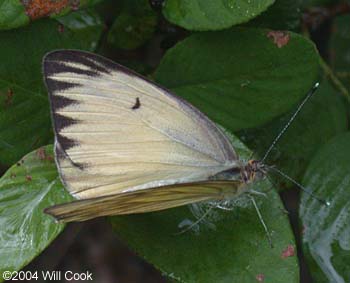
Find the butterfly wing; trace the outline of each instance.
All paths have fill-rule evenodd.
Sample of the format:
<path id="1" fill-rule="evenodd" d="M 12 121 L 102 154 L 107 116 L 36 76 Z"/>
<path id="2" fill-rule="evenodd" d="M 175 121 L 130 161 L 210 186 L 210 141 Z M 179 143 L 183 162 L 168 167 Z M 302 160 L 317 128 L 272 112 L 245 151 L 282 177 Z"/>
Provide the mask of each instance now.
<path id="1" fill-rule="evenodd" d="M 216 173 L 238 165 L 237 156 L 229 141 L 219 128 L 204 115 L 191 105 L 160 87 L 150 82 L 131 71 L 105 58 L 89 53 L 78 51 L 66 50 L 49 53 L 44 59 L 43 66 L 45 81 L 48 89 L 54 126 L 56 160 L 61 178 L 67 189 L 78 199 L 93 198 L 119 193 L 178 183 L 184 183 L 205 180 Z"/>
<path id="2" fill-rule="evenodd" d="M 82 221 L 102 216 L 143 213 L 162 210 L 198 202 L 226 198 L 224 197 L 236 196 L 243 192 L 244 183 L 237 181 L 214 181 L 210 182 L 206 182 L 188 183 L 164 186 L 156 188 L 152 188 L 119 194 L 111 195 L 88 199 L 74 201 L 70 203 L 54 206 L 46 209 L 45 212 L 53 216 L 59 221 L 63 222 Z"/>

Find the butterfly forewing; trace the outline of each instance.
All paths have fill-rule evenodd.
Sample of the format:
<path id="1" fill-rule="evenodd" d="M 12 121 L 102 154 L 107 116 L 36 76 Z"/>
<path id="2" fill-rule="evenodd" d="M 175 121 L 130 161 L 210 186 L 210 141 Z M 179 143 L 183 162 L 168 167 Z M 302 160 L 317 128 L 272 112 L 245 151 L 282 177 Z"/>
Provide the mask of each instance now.
<path id="1" fill-rule="evenodd" d="M 44 74 L 49 93 L 54 124 L 56 160 L 61 178 L 69 191 L 77 198 L 93 198 L 120 193 L 147 189 L 166 185 L 202 181 L 217 173 L 238 165 L 237 157 L 229 141 L 219 128 L 204 115 L 185 101 L 171 94 L 166 90 L 150 82 L 129 70 L 102 57 L 89 53 L 77 51 L 55 51 L 44 57 Z"/>

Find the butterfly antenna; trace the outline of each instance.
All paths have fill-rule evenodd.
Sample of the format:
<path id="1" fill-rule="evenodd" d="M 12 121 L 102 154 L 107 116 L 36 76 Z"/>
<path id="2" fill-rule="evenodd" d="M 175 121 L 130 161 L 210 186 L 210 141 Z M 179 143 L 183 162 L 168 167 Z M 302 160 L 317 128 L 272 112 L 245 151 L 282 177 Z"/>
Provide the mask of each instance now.
<path id="1" fill-rule="evenodd" d="M 276 144 L 280 139 L 289 127 L 301 110 L 305 104 L 311 97 L 319 86 L 319 82 L 317 82 L 308 93 L 304 99 L 300 104 L 285 126 L 284 127 L 276 137 L 270 146 L 261 160 L 262 163 L 265 163 L 264 162 L 270 153 L 273 148 L 274 148 Z"/>
<path id="2" fill-rule="evenodd" d="M 330 206 L 331 203 L 330 202 L 320 198 L 310 191 L 305 187 L 286 174 L 280 170 L 272 166 L 268 166 L 267 168 L 277 173 L 294 184 L 295 185 L 301 190 L 309 195 L 320 202 L 321 203 L 326 206 Z"/>
<path id="3" fill-rule="evenodd" d="M 253 204 L 258 215 L 260 221 L 264 229 L 268 239 L 270 247 L 273 248 L 272 240 L 271 235 L 267 227 L 266 223 L 265 223 L 258 207 L 253 196 L 249 195 L 251 196 L 249 196 Z"/>

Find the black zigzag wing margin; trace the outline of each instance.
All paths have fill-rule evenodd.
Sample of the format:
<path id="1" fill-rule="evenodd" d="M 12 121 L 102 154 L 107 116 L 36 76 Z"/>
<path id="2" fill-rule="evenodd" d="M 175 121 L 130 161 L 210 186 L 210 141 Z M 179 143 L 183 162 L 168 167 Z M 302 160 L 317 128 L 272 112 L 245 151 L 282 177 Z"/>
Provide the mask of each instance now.
<path id="1" fill-rule="evenodd" d="M 71 72 L 81 74 L 85 74 L 91 76 L 97 75 L 100 73 L 110 73 L 108 66 L 109 60 L 95 54 L 76 50 L 58 50 L 47 54 L 43 59 L 44 71 L 47 77 L 55 73 L 66 72 Z M 86 68 L 82 69 L 73 65 L 65 65 L 64 62 L 68 63 L 70 62 L 85 66 Z"/>
<path id="2" fill-rule="evenodd" d="M 75 100 L 59 95 L 59 93 L 81 85 L 78 83 L 73 83 L 62 81 L 58 79 L 53 79 L 52 76 L 62 73 L 70 74 L 69 73 L 84 75 L 92 78 L 97 76 L 101 73 L 109 74 L 114 67 L 111 61 L 95 54 L 76 50 L 58 50 L 47 54 L 43 60 L 43 71 L 46 85 L 49 92 L 49 98 L 53 123 L 56 139 L 64 151 L 78 144 L 76 141 L 67 138 L 60 135 L 62 129 L 68 126 L 78 123 L 79 121 L 58 114 L 57 110 L 79 102 Z"/>
<path id="3" fill-rule="evenodd" d="M 43 70 L 45 83 L 49 92 L 49 97 L 52 117 L 56 140 L 60 147 L 61 154 L 66 155 L 65 151 L 74 146 L 77 145 L 77 141 L 60 135 L 61 130 L 64 128 L 74 124 L 79 123 L 79 121 L 56 113 L 60 109 L 75 103 L 79 103 L 78 101 L 59 95 L 59 93 L 74 87 L 80 86 L 80 84 L 61 81 L 50 77 L 62 73 L 73 73 L 94 77 L 99 75 L 99 73 L 110 73 L 110 69 L 112 69 L 112 65 L 110 61 L 100 56 L 91 53 L 78 51 L 79 50 L 58 50 L 48 53 L 43 59 Z"/>

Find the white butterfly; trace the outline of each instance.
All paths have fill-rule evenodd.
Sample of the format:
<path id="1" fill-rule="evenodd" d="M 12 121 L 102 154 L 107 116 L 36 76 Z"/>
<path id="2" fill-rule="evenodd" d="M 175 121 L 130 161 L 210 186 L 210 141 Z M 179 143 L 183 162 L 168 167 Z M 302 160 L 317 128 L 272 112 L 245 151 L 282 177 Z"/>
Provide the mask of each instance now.
<path id="1" fill-rule="evenodd" d="M 217 200 L 236 197 L 248 190 L 246 185 L 266 173 L 266 167 L 260 162 L 252 160 L 245 164 L 240 161 L 229 140 L 222 131 L 200 111 L 182 99 L 124 67 L 98 55 L 81 51 L 64 50 L 51 52 L 44 58 L 43 65 L 45 80 L 49 92 L 55 135 L 55 153 L 57 166 L 62 182 L 77 201 L 48 208 L 46 212 L 63 221 L 81 221 L 101 216 L 150 212 L 207 200 Z"/>

